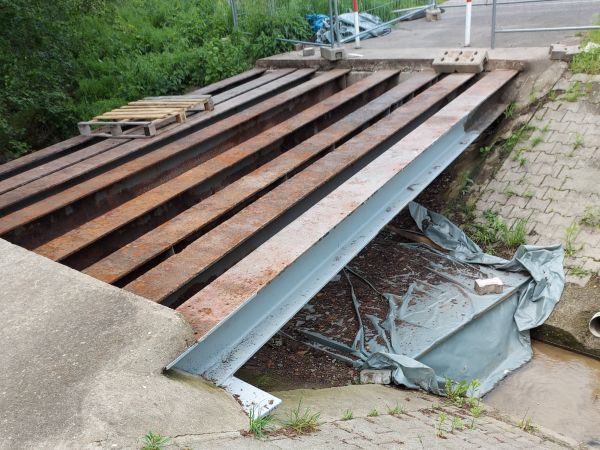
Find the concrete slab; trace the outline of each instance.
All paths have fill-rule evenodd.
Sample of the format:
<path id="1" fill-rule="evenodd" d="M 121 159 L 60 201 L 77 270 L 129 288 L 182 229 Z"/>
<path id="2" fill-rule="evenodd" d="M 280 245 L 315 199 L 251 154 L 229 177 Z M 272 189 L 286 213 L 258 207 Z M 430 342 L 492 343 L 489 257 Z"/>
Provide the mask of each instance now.
<path id="1" fill-rule="evenodd" d="M 245 427 L 247 420 L 235 400 L 220 389 L 196 379 L 164 376 L 160 371 L 194 340 L 191 329 L 176 312 L 101 282 L 0 239 L 0 303 L 3 314 L 3 326 L 0 330 L 1 349 L 0 354 L 0 428 L 0 448 L 139 448 L 140 438 L 149 431 L 172 436 L 194 433 L 235 431 Z"/>
<path id="2" fill-rule="evenodd" d="M 275 68 L 288 67 L 307 68 L 311 67 L 326 70 L 333 68 L 350 68 L 354 70 L 362 70 L 401 69 L 406 71 L 426 68 L 430 68 L 434 59 L 445 51 L 448 47 L 412 48 L 365 48 L 356 50 L 348 47 L 347 59 L 333 62 L 325 60 L 318 55 L 306 57 L 302 57 L 302 51 L 294 51 L 276 55 L 257 61 L 257 67 L 264 68 Z M 526 70 L 533 62 L 542 60 L 549 61 L 548 47 L 522 47 L 520 48 L 499 48 L 492 50 L 488 50 L 488 62 L 486 66 L 486 70 L 503 69 L 511 69 Z"/>

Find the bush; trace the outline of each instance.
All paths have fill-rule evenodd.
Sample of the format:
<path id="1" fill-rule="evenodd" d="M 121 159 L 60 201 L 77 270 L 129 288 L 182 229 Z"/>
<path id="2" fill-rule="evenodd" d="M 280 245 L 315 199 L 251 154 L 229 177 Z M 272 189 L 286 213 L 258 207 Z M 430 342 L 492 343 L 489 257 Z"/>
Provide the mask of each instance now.
<path id="1" fill-rule="evenodd" d="M 274 37 L 310 38 L 310 31 L 300 11 L 304 2 L 292 0 L 288 8 L 277 8 L 272 15 L 259 11 L 244 17 L 242 31 L 233 32 L 228 0 L 29 0 L 0 0 L 0 88 L 4 94 L 0 98 L 0 163 L 19 156 L 33 149 L 46 146 L 76 133 L 76 123 L 143 96 L 178 94 L 193 86 L 208 84 L 240 72 L 252 66 L 256 59 L 289 49 L 289 45 L 276 41 Z"/>

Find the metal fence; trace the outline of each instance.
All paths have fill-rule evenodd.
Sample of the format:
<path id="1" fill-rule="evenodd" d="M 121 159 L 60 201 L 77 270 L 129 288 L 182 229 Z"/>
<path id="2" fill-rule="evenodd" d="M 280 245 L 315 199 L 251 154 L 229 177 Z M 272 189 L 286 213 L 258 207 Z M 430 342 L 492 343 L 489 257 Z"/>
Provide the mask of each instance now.
<path id="1" fill-rule="evenodd" d="M 577 26 L 545 27 L 511 28 L 502 28 L 498 29 L 497 24 L 497 5 L 510 5 L 529 4 L 527 3 L 537 4 L 541 7 L 543 3 L 549 3 L 563 0 L 532 0 L 502 1 L 492 0 L 492 13 L 491 36 L 491 41 L 490 45 L 493 50 L 495 48 L 496 38 L 496 34 L 503 33 L 545 32 L 560 31 L 578 31 L 600 29 L 600 26 L 595 25 Z M 568 14 L 568 8 L 564 8 L 566 9 L 565 13 Z"/>

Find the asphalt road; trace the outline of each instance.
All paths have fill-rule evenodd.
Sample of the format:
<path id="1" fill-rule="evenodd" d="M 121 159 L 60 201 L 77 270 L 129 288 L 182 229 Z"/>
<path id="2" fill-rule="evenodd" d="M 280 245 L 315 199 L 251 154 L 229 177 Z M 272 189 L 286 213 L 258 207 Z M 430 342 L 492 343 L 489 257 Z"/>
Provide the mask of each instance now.
<path id="1" fill-rule="evenodd" d="M 600 18 L 600 0 L 548 0 L 528 4 L 516 3 L 512 5 L 497 5 L 497 29 L 508 28 L 529 28 L 594 25 Z M 441 21 L 427 22 L 423 19 L 400 23 L 394 27 L 393 32 L 386 36 L 362 41 L 363 48 L 379 48 L 384 49 L 414 47 L 458 47 L 464 45 L 465 7 L 447 7 Z M 560 32 L 540 32 L 496 34 L 496 47 L 540 47 L 567 40 L 575 35 L 576 31 L 564 31 Z M 492 7 L 490 0 L 473 0 L 471 45 L 475 47 L 490 47 Z M 444 5 L 463 5 L 463 1 L 451 0 Z M 511 0 L 498 0 L 504 2 Z"/>

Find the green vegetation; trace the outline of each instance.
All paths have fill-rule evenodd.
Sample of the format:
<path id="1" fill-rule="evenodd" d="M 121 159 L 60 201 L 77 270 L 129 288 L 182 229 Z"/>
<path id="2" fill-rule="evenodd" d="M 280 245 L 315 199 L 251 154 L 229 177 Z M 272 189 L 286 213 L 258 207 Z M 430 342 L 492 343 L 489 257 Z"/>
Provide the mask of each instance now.
<path id="1" fill-rule="evenodd" d="M 315 431 L 319 424 L 320 413 L 316 412 L 312 412 L 309 408 L 302 409 L 300 401 L 297 407 L 290 411 L 287 419 L 281 424 L 286 428 L 300 434 Z"/>
<path id="2" fill-rule="evenodd" d="M 379 413 L 377 409 L 373 408 L 372 410 L 368 412 L 367 417 L 375 417 L 379 416 Z"/>
<path id="3" fill-rule="evenodd" d="M 190 87 L 207 84 L 248 69 L 256 59 L 289 49 L 291 45 L 276 41 L 275 37 L 310 39 L 311 31 L 303 13 L 317 11 L 310 1 L 290 0 L 269 11 L 259 5 L 268 1 L 254 2 L 240 20 L 240 31 L 234 31 L 228 0 L 55 0 L 0 0 L 0 132 L 0 163 L 36 148 L 42 147 L 76 133 L 76 122 L 144 96 L 182 93 Z"/>
<path id="4" fill-rule="evenodd" d="M 584 278 L 585 277 L 591 273 L 591 271 L 586 269 L 581 266 L 574 266 L 569 269 L 569 273 L 576 277 L 580 278 Z"/>
<path id="5" fill-rule="evenodd" d="M 442 438 L 444 437 L 444 431 L 445 433 L 444 426 L 447 419 L 447 414 L 444 412 L 440 412 L 438 416 L 438 419 L 436 423 L 436 436 Z"/>
<path id="6" fill-rule="evenodd" d="M 574 255 L 577 250 L 575 247 L 575 239 L 577 235 L 579 229 L 577 223 L 573 223 L 566 229 L 565 248 L 564 246 L 565 255 L 570 257 Z"/>
<path id="7" fill-rule="evenodd" d="M 516 103 L 515 101 L 511 101 L 506 108 L 503 114 L 505 119 L 509 120 L 513 118 L 516 110 Z"/>
<path id="8" fill-rule="evenodd" d="M 464 424 L 462 418 L 461 418 L 457 416 L 453 417 L 451 431 L 452 433 L 455 429 L 460 431 L 464 430 Z"/>
<path id="9" fill-rule="evenodd" d="M 467 404 L 470 405 L 479 404 L 479 400 L 475 395 L 480 385 L 479 380 L 475 379 L 468 382 L 465 379 L 457 382 L 449 378 L 445 378 L 445 387 L 444 391 L 452 403 L 456 406 L 460 408 Z"/>
<path id="10" fill-rule="evenodd" d="M 490 210 L 486 210 L 483 215 L 484 223 L 472 223 L 467 225 L 467 231 L 475 241 L 483 247 L 486 252 L 494 254 L 497 247 L 501 245 L 511 249 L 526 243 L 526 219 L 516 219 L 510 227 L 500 218 L 497 212 Z"/>
<path id="11" fill-rule="evenodd" d="M 532 422 L 532 419 L 529 415 L 528 417 L 526 413 L 519 423 L 518 427 L 529 433 L 531 433 L 535 431 L 535 427 Z"/>
<path id="12" fill-rule="evenodd" d="M 580 221 L 581 224 L 587 226 L 600 229 L 600 207 L 587 207 L 584 212 L 584 214 Z"/>
<path id="13" fill-rule="evenodd" d="M 583 145 L 583 137 L 580 133 L 576 133 L 575 140 L 573 144 L 573 150 L 577 150 L 579 148 Z"/>
<path id="14" fill-rule="evenodd" d="M 404 407 L 396 403 L 396 405 L 392 408 L 388 406 L 388 407 L 387 411 L 389 415 L 396 416 L 398 416 L 405 413 Z"/>
<path id="15" fill-rule="evenodd" d="M 574 73 L 600 74 L 600 48 L 594 48 L 589 51 L 580 53 L 574 56 L 570 64 L 570 70 Z M 600 30 L 595 30 L 590 32 L 582 43 L 583 48 L 589 42 L 600 44 Z"/>
<path id="16" fill-rule="evenodd" d="M 475 427 L 475 423 L 476 419 L 480 417 L 482 412 L 481 408 L 479 404 L 475 405 L 470 408 L 471 417 L 472 415 L 470 427 L 472 429 L 476 428 Z"/>
<path id="17" fill-rule="evenodd" d="M 148 432 L 143 438 L 141 450 L 163 450 L 166 446 L 170 444 L 170 439 L 169 439 L 158 434 L 154 434 L 153 432 Z"/>
<path id="18" fill-rule="evenodd" d="M 342 414 L 342 420 L 346 421 L 354 418 L 352 410 L 348 409 L 346 409 Z"/>
<path id="19" fill-rule="evenodd" d="M 523 124 L 511 133 L 511 134 L 503 143 L 502 147 L 502 151 L 506 154 L 511 154 L 515 148 L 523 139 L 527 138 L 532 131 L 536 129 L 536 127 L 532 125 L 528 124 Z"/>
<path id="20" fill-rule="evenodd" d="M 571 83 L 568 89 L 560 98 L 569 102 L 576 102 L 584 93 L 581 88 L 581 83 L 578 81 L 574 81 L 576 82 Z"/>
<path id="21" fill-rule="evenodd" d="M 272 415 L 259 416 L 254 410 L 251 410 L 249 416 L 249 432 L 254 435 L 257 439 L 261 439 L 265 437 L 270 428 L 273 426 L 274 418 Z"/>

